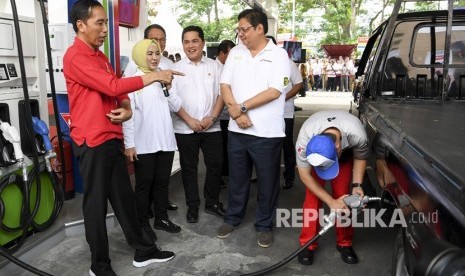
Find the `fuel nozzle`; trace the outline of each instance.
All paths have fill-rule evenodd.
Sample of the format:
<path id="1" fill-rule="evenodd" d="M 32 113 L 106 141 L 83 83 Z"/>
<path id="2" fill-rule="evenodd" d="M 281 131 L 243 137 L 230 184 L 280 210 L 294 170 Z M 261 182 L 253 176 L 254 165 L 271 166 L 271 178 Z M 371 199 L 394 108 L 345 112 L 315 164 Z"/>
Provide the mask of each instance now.
<path id="1" fill-rule="evenodd" d="M 381 201 L 381 198 L 379 197 L 370 197 L 366 196 L 366 195 L 362 197 L 356 194 L 355 194 L 347 196 L 343 200 L 344 202 L 349 208 L 354 209 L 362 208 L 364 205 L 370 202 L 377 201 Z"/>
<path id="2" fill-rule="evenodd" d="M 0 130 L 2 131 L 3 135 L 4 138 L 13 145 L 14 152 L 16 160 L 18 161 L 17 166 L 22 169 L 23 179 L 25 181 L 27 181 L 27 165 L 24 159 L 24 156 L 22 151 L 20 142 L 21 142 L 19 133 L 15 127 L 6 122 L 4 122 L 0 120 Z"/>
<path id="3" fill-rule="evenodd" d="M 0 129 L 2 132 L 5 139 L 13 145 L 16 160 L 20 161 L 24 159 L 24 157 L 23 153 L 21 149 L 20 140 L 20 136 L 16 128 L 8 123 L 0 120 Z"/>
<path id="4" fill-rule="evenodd" d="M 46 152 L 46 153 L 44 158 L 46 163 L 47 171 L 50 172 L 52 171 L 51 161 L 49 161 L 53 158 L 56 158 L 56 154 L 54 150 L 51 142 L 49 136 L 49 130 L 45 122 L 37 117 L 33 116 L 32 118 L 33 124 L 33 128 L 35 133 L 41 136 L 43 141 Z"/>

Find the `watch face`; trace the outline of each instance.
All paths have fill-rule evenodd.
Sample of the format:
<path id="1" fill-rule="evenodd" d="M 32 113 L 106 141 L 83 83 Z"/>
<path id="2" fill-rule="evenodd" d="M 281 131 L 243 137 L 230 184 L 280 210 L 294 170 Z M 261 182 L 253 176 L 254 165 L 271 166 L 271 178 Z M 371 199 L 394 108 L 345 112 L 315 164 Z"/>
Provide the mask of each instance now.
<path id="1" fill-rule="evenodd" d="M 241 112 L 246 112 L 247 110 L 247 108 L 243 105 L 241 105 L 241 109 L 240 107 Z"/>

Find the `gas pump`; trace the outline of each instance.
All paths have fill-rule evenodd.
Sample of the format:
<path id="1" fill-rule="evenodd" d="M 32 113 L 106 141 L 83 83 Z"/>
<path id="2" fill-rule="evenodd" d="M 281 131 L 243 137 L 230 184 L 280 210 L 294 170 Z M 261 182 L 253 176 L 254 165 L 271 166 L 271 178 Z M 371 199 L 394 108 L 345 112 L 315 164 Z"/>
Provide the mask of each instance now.
<path id="1" fill-rule="evenodd" d="M 17 10 L 28 11 L 37 15 L 41 15 L 39 2 L 32 0 L 18 1 L 21 6 L 18 10 L 15 1 L 11 0 L 9 5 L 4 0 L 0 6 L 0 67 L 0 100 L 2 104 L 0 108 L 0 127 L 3 145 L 2 159 L 9 162 L 1 162 L 0 173 L 0 249 L 13 251 L 21 246 L 25 239 L 36 231 L 40 231 L 51 225 L 58 215 L 62 205 L 62 191 L 51 168 L 51 158 L 56 156 L 51 145 L 48 135 L 48 120 L 45 73 L 43 69 L 45 65 L 45 54 L 44 29 L 41 25 L 41 16 L 32 16 L 18 15 Z M 15 150 L 11 155 L 11 148 Z"/>

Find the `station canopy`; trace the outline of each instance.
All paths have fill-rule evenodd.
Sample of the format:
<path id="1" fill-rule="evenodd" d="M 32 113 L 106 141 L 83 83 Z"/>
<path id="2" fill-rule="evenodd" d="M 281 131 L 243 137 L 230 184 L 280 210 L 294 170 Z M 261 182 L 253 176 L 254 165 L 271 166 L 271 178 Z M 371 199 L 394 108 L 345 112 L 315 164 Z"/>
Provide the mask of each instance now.
<path id="1" fill-rule="evenodd" d="M 337 58 L 340 56 L 345 57 L 347 56 L 350 57 L 352 53 L 356 48 L 358 44 L 351 44 L 339 45 L 328 44 L 324 45 L 320 45 L 328 57 Z"/>

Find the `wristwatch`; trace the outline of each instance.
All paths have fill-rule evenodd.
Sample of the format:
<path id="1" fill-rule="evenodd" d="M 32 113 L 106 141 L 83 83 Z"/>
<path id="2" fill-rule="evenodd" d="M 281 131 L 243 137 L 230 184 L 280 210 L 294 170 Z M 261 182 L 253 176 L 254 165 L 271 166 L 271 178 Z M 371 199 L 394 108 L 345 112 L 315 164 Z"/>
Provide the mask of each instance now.
<path id="1" fill-rule="evenodd" d="M 243 104 L 245 103 L 241 103 L 240 105 L 240 109 L 242 113 L 248 112 L 247 111 L 247 107 Z"/>
<path id="2" fill-rule="evenodd" d="M 218 118 L 216 116 L 210 115 L 211 119 L 212 117 L 212 122 L 215 123 L 216 122 Z"/>
<path id="3" fill-rule="evenodd" d="M 351 186 L 352 190 L 354 188 L 362 188 L 362 183 L 352 183 Z"/>

